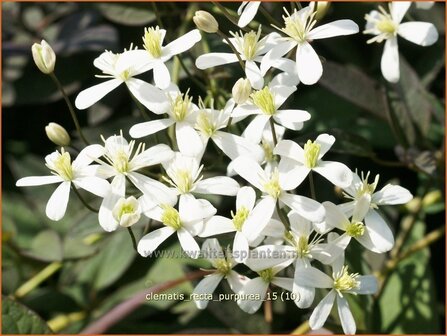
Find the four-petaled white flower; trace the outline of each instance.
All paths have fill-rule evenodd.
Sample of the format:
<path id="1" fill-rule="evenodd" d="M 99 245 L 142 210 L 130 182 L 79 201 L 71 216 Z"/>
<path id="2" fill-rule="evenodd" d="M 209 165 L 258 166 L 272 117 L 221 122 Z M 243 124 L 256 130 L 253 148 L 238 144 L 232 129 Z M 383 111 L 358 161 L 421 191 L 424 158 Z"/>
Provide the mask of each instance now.
<path id="1" fill-rule="evenodd" d="M 88 191 L 98 196 L 103 197 L 109 193 L 110 188 L 110 184 L 102 179 L 94 176 L 94 171 L 95 167 L 90 164 L 104 152 L 102 146 L 98 145 L 91 145 L 84 148 L 72 163 L 70 154 L 62 148 L 60 152 L 56 151 L 50 154 L 45 157 L 46 165 L 51 171 L 52 175 L 48 176 L 32 176 L 19 179 L 15 184 L 20 187 L 25 186 L 33 186 L 60 183 L 49 199 L 46 208 L 46 213 L 47 217 L 55 221 L 60 220 L 65 214 L 69 198 L 71 183 L 76 188 L 80 188 Z"/>
<path id="2" fill-rule="evenodd" d="M 214 239 L 207 239 L 202 245 L 201 251 L 202 257 L 209 260 L 215 269 L 214 272 L 204 277 L 193 290 L 193 296 L 200 298 L 195 300 L 196 307 L 203 310 L 207 307 L 209 300 L 200 297 L 206 297 L 214 292 L 219 283 L 225 278 L 233 292 L 238 293 L 249 279 L 247 277 L 243 276 L 232 270 L 237 263 L 231 256 L 231 252 L 224 253 L 217 239 L 213 238 Z"/>
<path id="3" fill-rule="evenodd" d="M 261 4 L 261 1 L 243 1 L 241 5 L 238 7 L 237 14 L 240 16 L 237 25 L 242 28 L 246 26 L 252 21 L 256 14 Z"/>
<path id="4" fill-rule="evenodd" d="M 143 44 L 144 50 L 132 50 L 126 53 L 126 61 L 137 65 L 141 72 L 145 72 L 153 69 L 153 74 L 155 85 L 161 89 L 166 89 L 171 82 L 171 76 L 165 62 L 169 61 L 172 57 L 192 48 L 197 42 L 201 40 L 201 35 L 198 29 L 194 29 L 164 46 L 163 43 L 167 30 L 161 29 L 157 25 L 154 29 L 154 27 L 145 28 L 145 33 L 143 37 Z"/>
<path id="5" fill-rule="evenodd" d="M 153 231 L 142 237 L 137 246 L 138 253 L 144 257 L 150 256 L 157 248 L 160 244 L 176 232 L 182 248 L 186 254 L 192 258 L 197 259 L 200 254 L 200 250 L 199 246 L 193 237 L 197 235 L 203 228 L 204 221 L 212 216 L 216 213 L 216 209 L 206 200 L 200 199 L 196 199 L 191 195 L 182 195 L 179 201 L 178 210 L 171 205 L 167 204 L 154 204 L 153 200 L 143 196 L 141 200 L 142 213 L 147 217 L 163 223 L 164 227 Z"/>
<path id="6" fill-rule="evenodd" d="M 409 41 L 422 46 L 429 46 L 435 43 L 438 38 L 438 32 L 433 24 L 425 22 L 409 22 L 401 23 L 412 2 L 401 1 L 389 3 L 389 13 L 383 7 L 379 6 L 379 11 L 374 10 L 365 16 L 367 22 L 364 33 L 367 34 L 377 35 L 366 42 L 370 43 L 376 42 L 380 43 L 386 40 L 381 61 L 381 70 L 383 75 L 386 80 L 393 83 L 398 82 L 400 77 L 399 62 L 399 56 L 397 38 L 398 35 Z"/>
<path id="7" fill-rule="evenodd" d="M 345 165 L 339 162 L 327 161 L 323 161 L 322 158 L 329 150 L 335 142 L 335 137 L 327 134 L 320 134 L 315 141 L 308 140 L 304 147 L 304 149 L 296 143 L 290 140 L 283 140 L 274 148 L 274 154 L 281 156 L 283 160 L 289 161 L 295 172 L 299 184 L 303 181 L 310 172 L 314 171 L 323 176 L 335 185 L 344 188 L 350 186 L 353 178 L 351 170 Z"/>
<path id="8" fill-rule="evenodd" d="M 261 65 L 261 71 L 264 75 L 272 66 L 275 66 L 275 62 L 291 50 L 296 47 L 296 71 L 300 80 L 303 84 L 310 85 L 315 84 L 322 77 L 323 69 L 319 57 L 309 42 L 315 40 L 358 33 L 359 29 L 358 25 L 350 19 L 339 20 L 314 28 L 317 22 L 315 18 L 316 13 L 314 10 L 314 2 L 311 2 L 309 6 L 289 14 L 285 8 L 284 10 L 286 14 L 283 18 L 286 26 L 283 28 L 275 27 L 288 36 L 282 38 L 283 42 L 279 43 L 266 54 L 263 59 Z"/>

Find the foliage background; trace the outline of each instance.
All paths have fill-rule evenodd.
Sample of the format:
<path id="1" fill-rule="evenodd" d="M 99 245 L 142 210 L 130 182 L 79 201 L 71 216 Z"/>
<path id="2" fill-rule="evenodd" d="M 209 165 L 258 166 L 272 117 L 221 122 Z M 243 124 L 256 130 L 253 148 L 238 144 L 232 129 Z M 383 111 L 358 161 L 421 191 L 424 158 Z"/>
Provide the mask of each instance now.
<path id="1" fill-rule="evenodd" d="M 44 156 L 55 149 L 45 135 L 44 128 L 51 120 L 61 124 L 76 138 L 74 127 L 66 107 L 50 78 L 40 73 L 33 63 L 30 50 L 31 44 L 45 38 L 57 53 L 56 72 L 73 101 L 79 90 L 100 82 L 92 76 L 98 73 L 92 62 L 105 48 L 118 53 L 133 43 L 141 46 L 142 27 L 162 23 L 170 41 L 193 28 L 191 16 L 197 8 L 215 13 L 223 32 L 236 28 L 210 3 L 16 3 L 2 3 L 2 182 L 2 257 L 3 333 L 50 333 L 45 321 L 57 332 L 76 333 L 120 302 L 150 285 L 180 277 L 191 270 L 208 266 L 204 261 L 141 258 L 133 251 L 130 239 L 124 230 L 106 235 L 98 224 L 96 215 L 85 209 L 73 195 L 66 216 L 59 222 L 50 222 L 43 211 L 53 187 L 15 188 L 15 181 L 22 176 L 45 174 Z M 406 237 L 403 251 L 426 234 L 444 227 L 445 45 L 444 3 L 437 3 L 430 11 L 412 10 L 409 14 L 412 19 L 434 22 L 440 34 L 439 42 L 425 49 L 400 39 L 401 64 L 401 83 L 391 86 L 382 79 L 379 68 L 382 46 L 367 44 L 364 34 L 319 41 L 316 49 L 324 58 L 324 76 L 318 84 L 310 87 L 300 85 L 289 105 L 310 111 L 312 118 L 301 132 L 288 135 L 301 142 L 321 131 L 333 134 L 338 138 L 330 158 L 346 163 L 350 167 L 380 175 L 380 186 L 391 180 L 409 189 L 419 200 L 424 199 L 420 208 L 413 212 L 406 207 L 385 209 L 388 221 L 398 237 Z M 352 298 L 351 303 L 360 333 L 443 333 L 445 313 L 445 245 L 442 239 L 407 258 L 391 271 L 379 298 Z M 198 311 L 193 302 L 153 301 L 144 304 L 128 317 L 107 331 L 111 333 L 173 333 L 177 332 L 230 333 L 290 333 L 309 317 L 310 310 L 298 310 L 293 303 L 273 302 L 274 319 L 271 325 L 265 322 L 262 311 L 252 316 L 239 311 L 234 302 L 212 303 L 206 311 Z M 125 136 L 131 125 L 140 120 L 137 109 L 122 86 L 86 111 L 78 111 L 87 138 L 99 142 L 99 133 L 107 137 L 123 129 Z M 241 72 L 237 65 L 201 72 L 194 67 L 194 59 L 208 48 L 213 51 L 226 50 L 218 36 L 206 34 L 197 46 L 181 56 L 185 65 L 198 80 L 208 86 L 211 78 L 219 84 L 207 92 L 188 79 L 177 60 L 171 63 L 181 89 L 191 88 L 191 94 L 196 97 L 227 95 Z M 324 21 L 350 17 L 363 28 L 365 15 L 378 3 L 332 3 Z M 354 244 L 347 253 L 354 270 L 363 273 L 382 271 L 389 256 L 380 256 L 368 253 Z M 37 287 L 13 301 L 19 287 L 49 265 L 56 265 L 57 270 Z M 340 194 L 321 179 L 316 179 L 318 199 L 340 201 Z M 232 209 L 233 199 L 214 198 L 223 214 Z M 264 3 L 265 8 L 279 21 L 282 13 L 280 4 Z M 325 326 L 336 334 L 341 332 L 335 313 Z M 172 292 L 191 293 L 194 283 L 189 282 L 175 288 Z M 430 203 L 425 195 L 436 191 L 442 194 Z M 269 24 L 259 12 L 256 18 L 269 30 Z M 304 183 L 297 191 L 308 196 L 308 186 Z M 239 4 L 229 3 L 224 6 L 234 12 Z M 165 248 L 180 249 L 171 239 Z M 40 318 L 29 313 L 27 309 L 33 310 Z M 150 81 L 150 73 L 141 77 Z M 136 234 L 142 235 L 142 226 Z"/>

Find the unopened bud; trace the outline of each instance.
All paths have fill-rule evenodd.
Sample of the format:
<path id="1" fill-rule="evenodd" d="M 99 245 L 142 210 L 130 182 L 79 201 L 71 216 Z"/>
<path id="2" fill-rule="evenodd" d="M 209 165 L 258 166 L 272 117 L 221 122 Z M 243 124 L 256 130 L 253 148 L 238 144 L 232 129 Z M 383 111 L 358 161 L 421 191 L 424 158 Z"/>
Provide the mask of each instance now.
<path id="1" fill-rule="evenodd" d="M 423 208 L 433 205 L 442 201 L 442 194 L 440 190 L 433 190 L 426 194 L 422 200 Z"/>
<path id="2" fill-rule="evenodd" d="M 234 85 L 232 89 L 232 94 L 233 98 L 237 104 L 242 104 L 246 102 L 249 98 L 252 91 L 251 85 L 248 79 L 240 78 Z"/>
<path id="3" fill-rule="evenodd" d="M 32 46 L 32 55 L 35 63 L 40 70 L 45 74 L 51 74 L 54 70 L 56 60 L 56 56 L 53 50 L 49 44 L 44 40 L 42 40 L 41 44 L 35 43 Z"/>
<path id="4" fill-rule="evenodd" d="M 331 3 L 327 1 L 318 1 L 317 3 L 316 10 L 316 14 L 315 19 L 317 20 L 321 20 L 326 14 L 329 8 Z"/>
<path id="5" fill-rule="evenodd" d="M 210 33 L 215 33 L 218 31 L 219 27 L 218 23 L 214 17 L 213 15 L 212 15 L 208 12 L 200 10 L 201 11 L 196 11 L 193 20 L 197 27 L 199 29 L 205 32 Z"/>
<path id="6" fill-rule="evenodd" d="M 422 203 L 421 198 L 417 197 L 414 197 L 412 200 L 405 204 L 405 208 L 411 213 L 417 213 L 420 211 L 421 205 Z"/>
<path id="7" fill-rule="evenodd" d="M 48 138 L 55 144 L 62 147 L 67 146 L 70 144 L 71 140 L 69 135 L 65 129 L 65 128 L 58 124 L 53 122 L 51 122 L 45 127 L 45 131 Z"/>
<path id="8" fill-rule="evenodd" d="M 140 206 L 138 201 L 135 197 L 131 196 L 126 199 L 124 198 L 120 198 L 114 207 L 112 211 L 112 215 L 117 222 L 118 222 L 120 226 L 125 227 L 129 227 L 138 222 L 141 215 L 141 211 Z"/>

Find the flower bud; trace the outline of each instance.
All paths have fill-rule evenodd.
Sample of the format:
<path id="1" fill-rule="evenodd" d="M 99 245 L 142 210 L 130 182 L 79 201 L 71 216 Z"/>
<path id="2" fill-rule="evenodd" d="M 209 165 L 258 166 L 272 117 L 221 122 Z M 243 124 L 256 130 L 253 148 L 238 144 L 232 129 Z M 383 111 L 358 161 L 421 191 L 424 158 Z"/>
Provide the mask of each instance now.
<path id="1" fill-rule="evenodd" d="M 316 7 L 316 14 L 315 19 L 317 20 L 321 20 L 326 14 L 329 8 L 331 3 L 327 1 L 318 1 Z"/>
<path id="2" fill-rule="evenodd" d="M 232 94 L 233 98 L 237 104 L 242 104 L 246 102 L 250 96 L 252 90 L 251 85 L 248 79 L 246 79 L 240 78 L 234 85 L 232 89 Z"/>
<path id="3" fill-rule="evenodd" d="M 49 44 L 44 40 L 40 43 L 42 44 L 34 43 L 32 47 L 32 55 L 35 63 L 39 69 L 41 71 L 45 74 L 51 74 L 54 70 L 56 60 L 56 56 L 53 50 Z"/>
<path id="4" fill-rule="evenodd" d="M 46 134 L 50 141 L 51 141 L 55 144 L 62 147 L 67 146 L 70 144 L 71 140 L 69 135 L 65 129 L 60 125 L 56 123 L 50 122 L 45 128 L 45 130 Z"/>
<path id="5" fill-rule="evenodd" d="M 422 204 L 424 208 L 428 207 L 437 203 L 443 202 L 442 201 L 442 194 L 440 190 L 433 190 L 426 194 L 422 200 Z"/>
<path id="6" fill-rule="evenodd" d="M 118 222 L 120 226 L 125 227 L 129 227 L 138 222 L 141 215 L 141 211 L 140 206 L 138 201 L 135 197 L 131 196 L 126 199 L 124 198 L 120 198 L 114 207 L 112 211 L 112 215 L 117 222 Z"/>
<path id="7" fill-rule="evenodd" d="M 201 11 L 196 11 L 193 20 L 197 27 L 199 29 L 205 32 L 210 33 L 215 33 L 218 31 L 219 27 L 218 23 L 214 17 L 208 12 L 200 10 Z"/>

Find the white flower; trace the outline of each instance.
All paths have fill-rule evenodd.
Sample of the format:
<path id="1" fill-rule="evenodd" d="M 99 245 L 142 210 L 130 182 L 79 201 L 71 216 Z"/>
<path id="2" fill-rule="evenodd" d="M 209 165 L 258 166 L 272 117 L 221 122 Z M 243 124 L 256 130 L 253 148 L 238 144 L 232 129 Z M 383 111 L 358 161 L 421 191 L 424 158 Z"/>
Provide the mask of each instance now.
<path id="1" fill-rule="evenodd" d="M 339 36 L 355 34 L 359 31 L 358 25 L 351 20 L 339 20 L 314 28 L 317 22 L 315 19 L 316 12 L 314 12 L 314 5 L 313 1 L 309 6 L 290 14 L 284 9 L 286 14 L 283 18 L 286 26 L 283 28 L 275 27 L 288 36 L 283 38 L 283 42 L 278 44 L 266 54 L 261 63 L 261 71 L 264 75 L 274 65 L 277 60 L 297 46 L 296 55 L 296 71 L 301 82 L 307 85 L 315 84 L 321 77 L 323 70 L 319 57 L 313 48 L 310 43 L 315 40 Z"/>
<path id="2" fill-rule="evenodd" d="M 106 95 L 123 83 L 125 83 L 131 94 L 147 108 L 151 111 L 160 109 L 162 104 L 166 103 L 164 97 L 163 92 L 152 85 L 134 77 L 146 71 L 145 69 L 135 63 L 128 55 L 132 50 L 126 51 L 116 54 L 109 51 L 105 51 L 97 58 L 93 62 L 94 66 L 102 71 L 104 75 L 97 75 L 96 77 L 110 79 L 105 82 L 95 85 L 80 92 L 76 98 L 75 105 L 80 110 L 88 108 L 100 100 Z"/>
<path id="3" fill-rule="evenodd" d="M 284 246 L 265 245 L 257 248 L 252 251 L 249 258 L 246 261 L 246 265 L 252 270 L 258 273 L 259 276 L 248 281 L 243 287 L 239 293 L 241 296 L 237 303 L 242 310 L 250 314 L 255 313 L 261 306 L 266 297 L 270 284 L 273 284 L 292 292 L 293 284 L 293 280 L 294 279 L 276 276 L 279 272 L 291 264 L 292 260 L 283 257 L 287 255 L 287 251 L 284 251 Z"/>
<path id="4" fill-rule="evenodd" d="M 262 132 L 271 117 L 276 122 L 285 127 L 294 130 L 299 130 L 303 127 L 303 122 L 310 119 L 310 115 L 307 111 L 294 109 L 281 110 L 280 108 L 291 94 L 296 91 L 296 87 L 279 86 L 269 87 L 267 86 L 262 89 L 251 94 L 251 100 L 249 103 L 237 106 L 233 111 L 232 116 L 237 118 L 255 114 L 256 116 L 247 127 L 244 132 L 244 136 L 259 144 L 262 136 Z"/>
<path id="5" fill-rule="evenodd" d="M 303 286 L 318 288 L 330 288 L 330 291 L 315 308 L 310 317 L 309 324 L 312 330 L 320 329 L 323 326 L 329 315 L 336 298 L 338 312 L 341 322 L 343 330 L 345 334 L 355 334 L 356 330 L 356 326 L 355 321 L 349 308 L 348 302 L 344 296 L 346 294 L 374 294 L 377 290 L 378 286 L 376 278 L 372 275 L 362 276 L 348 272 L 348 267 L 343 265 L 344 261 L 343 258 L 338 258 L 332 265 L 333 272 L 331 277 L 313 267 L 309 267 L 301 270 L 298 274 L 298 283 Z"/>
<path id="6" fill-rule="evenodd" d="M 237 13 L 240 17 L 238 21 L 238 26 L 242 28 L 246 26 L 252 21 L 256 14 L 261 4 L 261 1 L 243 1 L 241 5 L 239 7 L 237 11 Z"/>
<path id="7" fill-rule="evenodd" d="M 270 125 L 266 124 L 262 133 L 261 143 L 260 144 L 264 151 L 264 159 L 263 163 L 265 163 L 264 169 L 268 174 L 271 173 L 278 164 L 276 160 L 273 152 L 275 147 L 275 142 L 273 138 L 273 135 L 271 131 Z M 275 124 L 274 125 L 275 129 L 276 141 L 281 141 L 284 135 L 285 131 L 285 127 Z M 243 136 L 249 136 L 249 134 L 243 134 Z"/>
<path id="8" fill-rule="evenodd" d="M 188 95 L 188 91 L 184 94 L 180 92 L 177 86 L 171 85 L 166 91 L 167 101 L 169 102 L 167 110 L 158 112 L 167 113 L 168 118 L 153 120 L 136 124 L 130 128 L 129 133 L 133 138 L 139 138 L 156 133 L 175 124 L 175 132 L 177 144 L 181 152 L 187 155 L 193 156 L 198 155 L 203 151 L 203 144 L 201 139 L 194 127 L 198 112 L 198 107 L 192 102 L 192 98 Z"/>
<path id="9" fill-rule="evenodd" d="M 216 209 L 206 200 L 197 200 L 191 195 L 182 195 L 179 201 L 178 210 L 171 205 L 162 203 L 154 204 L 152 200 L 146 197 L 142 197 L 142 211 L 145 216 L 160 222 L 164 224 L 164 227 L 153 231 L 142 237 L 138 244 L 137 249 L 140 255 L 146 257 L 152 254 L 162 242 L 174 233 L 177 233 L 178 238 L 182 247 L 186 254 L 192 258 L 197 259 L 200 253 L 200 249 L 193 237 L 197 235 L 203 228 L 203 221 L 216 213 Z"/>
<path id="10" fill-rule="evenodd" d="M 227 127 L 230 117 L 234 107 L 234 102 L 231 98 L 227 103 L 223 110 L 216 110 L 212 108 L 207 108 L 201 106 L 198 114 L 195 127 L 201 136 L 204 144 L 203 149 L 205 150 L 207 144 L 210 138 L 231 160 L 243 155 L 251 157 L 259 161 L 263 158 L 263 152 L 261 147 L 245 138 L 231 133 L 222 131 Z"/>
<path id="11" fill-rule="evenodd" d="M 229 39 L 239 54 L 241 59 L 245 61 L 245 73 L 247 78 L 250 82 L 251 86 L 256 89 L 261 89 L 264 84 L 264 77 L 256 62 L 260 63 L 264 54 L 265 54 L 275 46 L 276 40 L 280 35 L 276 33 L 271 33 L 260 40 L 261 27 L 259 27 L 258 32 L 252 31 L 248 33 L 231 33 L 234 37 Z M 238 62 L 237 56 L 233 53 L 222 53 L 211 53 L 199 56 L 196 60 L 196 66 L 200 69 L 206 69 L 217 66 L 227 64 Z"/>
<path id="12" fill-rule="evenodd" d="M 249 280 L 247 277 L 243 276 L 232 270 L 237 263 L 231 258 L 231 253 L 225 254 L 224 253 L 217 239 L 213 238 L 214 239 L 208 239 L 203 243 L 201 251 L 203 257 L 209 260 L 215 269 L 215 272 L 204 277 L 193 290 L 193 296 L 204 297 L 213 293 L 222 279 L 226 279 L 231 289 L 236 293 L 240 291 L 245 283 Z M 205 309 L 208 304 L 208 300 L 204 299 L 195 299 L 195 303 L 198 309 Z"/>
<path id="13" fill-rule="evenodd" d="M 138 222 L 141 216 L 141 208 L 138 200 L 133 196 L 126 198 L 120 198 L 112 210 L 112 214 L 114 218 L 121 227 L 129 227 Z"/>
<path id="14" fill-rule="evenodd" d="M 70 154 L 62 148 L 60 153 L 57 151 L 45 156 L 46 165 L 51 171 L 53 175 L 47 176 L 32 176 L 19 179 L 16 184 L 18 186 L 31 186 L 51 184 L 56 183 L 61 183 L 53 193 L 48 202 L 46 208 L 46 215 L 52 220 L 57 221 L 61 219 L 65 214 L 69 199 L 71 183 L 73 183 L 74 187 L 86 190 L 98 196 L 103 197 L 110 191 L 110 184 L 100 178 L 93 176 L 94 171 L 90 165 L 92 161 L 103 154 L 102 146 L 98 145 L 91 145 L 86 147 L 80 152 L 75 160 L 71 162 Z"/>
<path id="15" fill-rule="evenodd" d="M 366 42 L 369 43 L 386 41 L 381 61 L 381 71 L 386 80 L 393 83 L 398 82 L 400 77 L 399 62 L 399 56 L 397 38 L 398 35 L 409 41 L 422 46 L 429 46 L 435 43 L 438 38 L 438 33 L 433 24 L 425 22 L 410 22 L 400 23 L 404 17 L 412 2 L 401 1 L 389 3 L 389 14 L 384 8 L 379 6 L 379 11 L 374 10 L 365 16 L 366 21 L 365 34 L 377 35 Z"/>
<path id="16" fill-rule="evenodd" d="M 155 28 L 151 27 L 145 29 L 145 33 L 143 37 L 143 46 L 145 50 L 133 50 L 126 54 L 127 61 L 132 62 L 140 67 L 142 72 L 143 72 L 153 69 L 153 74 L 155 85 L 161 89 L 165 89 L 169 86 L 171 79 L 169 71 L 165 64 L 168 61 L 174 56 L 192 48 L 197 42 L 201 40 L 201 35 L 198 29 L 192 30 L 166 45 L 167 46 L 162 46 L 167 31 L 156 26 Z"/>
<path id="17" fill-rule="evenodd" d="M 325 213 L 323 206 L 319 203 L 307 197 L 292 194 L 287 192 L 293 190 L 298 186 L 297 177 L 294 171 L 289 169 L 289 165 L 282 160 L 274 171 L 269 174 L 264 171 L 259 164 L 249 157 L 240 157 L 233 161 L 233 168 L 238 174 L 264 194 L 262 199 L 254 208 L 244 223 L 245 236 L 251 241 L 256 240 L 271 218 L 277 203 L 280 207 L 283 203 L 291 208 L 307 219 L 311 221 L 319 222 L 323 220 Z"/>
<path id="18" fill-rule="evenodd" d="M 135 149 L 135 141 L 128 142 L 122 135 L 118 136 L 110 136 L 104 143 L 104 153 L 105 161 L 100 161 L 101 165 L 97 170 L 96 175 L 105 179 L 113 177 L 111 191 L 104 198 L 99 211 L 99 222 L 105 231 L 114 231 L 119 225 L 113 215 L 112 210 L 119 199 L 125 197 L 126 183 L 126 178 L 144 194 L 149 196 L 155 201 L 165 204 L 175 204 L 177 200 L 176 193 L 163 184 L 136 171 L 142 168 L 158 164 L 171 159 L 174 155 L 172 150 L 168 146 L 161 144 L 145 149 L 144 144 L 140 144 Z"/>
<path id="19" fill-rule="evenodd" d="M 351 184 L 353 177 L 352 171 L 345 165 L 339 162 L 327 161 L 323 161 L 322 158 L 329 150 L 335 142 L 335 137 L 327 134 L 320 134 L 315 141 L 308 140 L 304 147 L 304 149 L 295 142 L 288 140 L 281 140 L 274 150 L 274 154 L 279 155 L 290 161 L 292 165 L 295 164 L 294 170 L 295 170 L 300 183 L 305 179 L 309 172 L 314 171 L 323 176 L 335 185 L 344 188 L 348 187 Z"/>
<path id="20" fill-rule="evenodd" d="M 175 189 L 175 193 L 179 195 L 196 193 L 203 194 L 212 194 L 232 196 L 236 195 L 239 189 L 239 184 L 232 178 L 224 176 L 217 176 L 203 179 L 201 172 L 204 165 L 200 165 L 200 160 L 196 157 L 192 157 L 184 155 L 180 152 L 176 152 L 172 160 L 162 163 L 168 177 L 164 177 L 167 182 Z"/>

